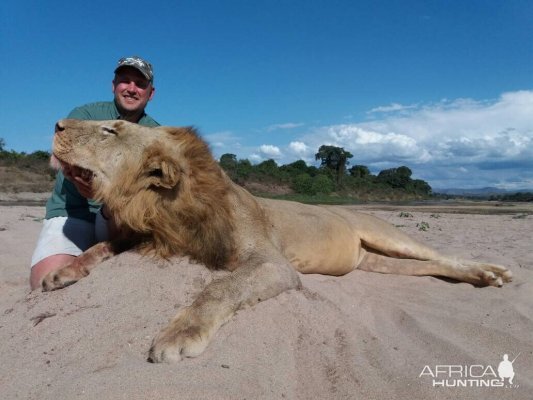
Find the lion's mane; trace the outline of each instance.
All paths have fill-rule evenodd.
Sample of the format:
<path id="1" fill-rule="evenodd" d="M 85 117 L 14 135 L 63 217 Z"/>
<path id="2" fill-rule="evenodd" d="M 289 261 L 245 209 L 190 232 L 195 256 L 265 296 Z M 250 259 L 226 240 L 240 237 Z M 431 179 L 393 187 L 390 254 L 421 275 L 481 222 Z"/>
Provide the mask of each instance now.
<path id="1" fill-rule="evenodd" d="M 165 258 L 178 254 L 186 254 L 211 268 L 220 268 L 229 262 L 234 252 L 235 246 L 233 239 L 233 217 L 228 195 L 230 182 L 212 156 L 206 143 L 201 139 L 193 128 L 171 128 L 163 141 L 158 141 L 145 151 L 141 160 L 128 159 L 118 175 L 115 182 L 96 189 L 96 197 L 112 210 L 117 225 L 125 231 L 146 239 L 141 243 L 140 248 L 144 254 L 152 254 Z"/>

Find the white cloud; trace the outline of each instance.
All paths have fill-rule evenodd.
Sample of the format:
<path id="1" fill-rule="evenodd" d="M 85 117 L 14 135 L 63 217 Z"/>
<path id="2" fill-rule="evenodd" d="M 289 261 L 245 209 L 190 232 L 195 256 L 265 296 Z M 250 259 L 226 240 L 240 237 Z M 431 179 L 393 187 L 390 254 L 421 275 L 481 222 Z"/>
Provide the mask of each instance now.
<path id="1" fill-rule="evenodd" d="M 214 148 L 218 148 L 219 151 L 225 148 L 231 147 L 234 149 L 242 147 L 239 141 L 241 139 L 230 131 L 220 131 L 222 132 L 217 132 L 210 134 L 204 135 L 204 139 Z"/>
<path id="2" fill-rule="evenodd" d="M 280 158 L 282 155 L 281 151 L 278 146 L 270 145 L 261 145 L 259 148 L 260 153 L 265 156 L 269 158 Z"/>
<path id="3" fill-rule="evenodd" d="M 354 155 L 350 162 L 367 165 L 374 171 L 379 169 L 402 165 L 410 166 L 419 178 L 429 180 L 431 184 L 437 187 L 451 186 L 474 187 L 494 185 L 514 187 L 518 181 L 528 184 L 533 178 L 533 91 L 519 91 L 502 94 L 498 99 L 492 101 L 467 99 L 445 100 L 432 104 L 405 106 L 395 103 L 390 106 L 374 108 L 371 112 L 384 112 L 377 119 L 362 122 L 319 127 L 297 139 L 306 144 L 310 152 L 325 144 L 343 147 Z M 388 114 L 392 111 L 402 111 Z"/>
<path id="4" fill-rule="evenodd" d="M 308 151 L 308 146 L 303 142 L 298 141 L 294 141 L 289 144 L 289 149 L 293 154 L 300 155 L 305 155 Z"/>
<path id="5" fill-rule="evenodd" d="M 452 100 L 444 99 L 435 103 L 404 106 L 397 102 L 370 110 L 372 120 L 315 127 L 300 135 L 296 135 L 290 131 L 286 132 L 287 142 L 254 146 L 249 142 L 240 146 L 244 138 L 236 138 L 230 131 L 206 136 L 218 153 L 228 152 L 238 154 L 238 158 L 246 158 L 255 163 L 272 157 L 280 164 L 289 163 L 301 158 L 309 164 L 314 163 L 314 154 L 322 144 L 344 147 L 354 155 L 350 163 L 368 165 L 373 173 L 382 169 L 406 165 L 413 170 L 414 177 L 427 180 L 434 188 L 495 186 L 505 188 L 533 187 L 533 91 L 517 91 L 502 94 L 499 98 L 490 100 L 458 99 Z M 287 123 L 270 126 L 277 129 L 290 129 L 304 124 Z"/>
<path id="6" fill-rule="evenodd" d="M 321 128 L 316 130 L 309 139 L 317 149 L 322 144 L 334 145 L 342 147 L 351 152 L 354 156 L 353 160 L 357 160 L 358 165 L 363 161 L 370 164 L 383 161 L 396 159 L 404 163 L 415 163 L 426 162 L 431 159 L 431 155 L 424 147 L 420 146 L 416 139 L 407 134 L 402 134 L 385 130 L 381 131 L 374 129 L 364 128 L 356 124 L 345 124 Z"/>
<path id="7" fill-rule="evenodd" d="M 415 108 L 418 106 L 414 105 L 411 105 L 407 106 L 397 103 L 392 103 L 391 105 L 387 106 L 381 106 L 374 108 L 367 112 L 370 114 L 375 113 L 386 113 L 403 111 Z"/>
<path id="8" fill-rule="evenodd" d="M 263 157 L 255 153 L 253 153 L 247 158 L 249 159 L 251 163 L 255 164 L 260 162 L 263 161 Z"/>
<path id="9" fill-rule="evenodd" d="M 296 123 L 288 122 L 290 123 L 275 124 L 271 125 L 266 128 L 266 130 L 270 132 L 271 131 L 283 129 L 292 129 L 300 127 L 304 125 L 303 123 Z"/>

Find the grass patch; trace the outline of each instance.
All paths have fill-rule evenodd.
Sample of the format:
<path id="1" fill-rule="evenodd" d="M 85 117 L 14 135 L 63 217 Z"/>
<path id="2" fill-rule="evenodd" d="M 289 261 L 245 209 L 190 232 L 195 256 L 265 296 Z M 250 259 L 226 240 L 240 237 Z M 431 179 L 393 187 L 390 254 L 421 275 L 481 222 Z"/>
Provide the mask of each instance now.
<path id="1" fill-rule="evenodd" d="M 412 214 L 408 212 L 403 212 L 403 211 L 399 213 L 398 217 L 403 218 L 413 218 L 413 215 Z"/>
<path id="2" fill-rule="evenodd" d="M 344 196 L 333 196 L 326 194 L 307 195 L 303 194 L 296 194 L 298 193 L 290 194 L 274 195 L 267 193 L 258 193 L 257 196 L 267 198 L 279 200 L 285 200 L 298 202 L 306 204 L 318 204 L 341 205 L 347 205 L 362 204 L 363 202 L 352 197 Z"/>
<path id="3" fill-rule="evenodd" d="M 419 231 L 428 231 L 430 228 L 429 223 L 428 223 L 424 221 L 421 222 L 416 224 L 416 227 L 417 225 Z"/>

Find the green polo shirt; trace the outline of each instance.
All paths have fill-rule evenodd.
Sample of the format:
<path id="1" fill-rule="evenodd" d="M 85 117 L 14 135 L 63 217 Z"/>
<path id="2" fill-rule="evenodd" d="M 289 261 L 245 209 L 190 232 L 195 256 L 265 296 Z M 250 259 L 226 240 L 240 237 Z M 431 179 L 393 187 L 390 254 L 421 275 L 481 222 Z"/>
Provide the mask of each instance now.
<path id="1" fill-rule="evenodd" d="M 46 219 L 61 216 L 71 217 L 85 220 L 90 222 L 94 222 L 96 214 L 100 208 L 101 204 L 81 196 L 74 185 L 64 177 L 63 173 L 60 170 L 57 175 L 55 185 L 50 198 L 46 204 Z M 69 119 L 92 120 L 115 120 L 121 118 L 115 103 L 111 102 L 101 102 L 93 103 L 78 107 L 71 111 L 68 116 Z M 155 127 L 160 125 L 156 121 L 145 113 L 138 122 L 142 126 Z"/>

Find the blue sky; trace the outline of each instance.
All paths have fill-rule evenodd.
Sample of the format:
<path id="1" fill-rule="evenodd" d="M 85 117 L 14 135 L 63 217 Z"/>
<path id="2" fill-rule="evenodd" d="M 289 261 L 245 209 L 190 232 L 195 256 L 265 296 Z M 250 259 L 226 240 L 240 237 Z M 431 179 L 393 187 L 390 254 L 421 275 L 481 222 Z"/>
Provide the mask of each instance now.
<path id="1" fill-rule="evenodd" d="M 408 165 L 416 178 L 425 179 L 435 188 L 496 186 L 503 188 L 533 188 L 533 0 L 433 1 L 299 1 L 110 1 L 4 0 L 0 4 L 0 41 L 2 93 L 0 107 L 0 136 L 6 143 L 6 148 L 18 151 L 50 150 L 54 123 L 74 107 L 91 102 L 111 99 L 111 78 L 117 60 L 124 55 L 141 55 L 154 64 L 156 94 L 147 111 L 163 125 L 195 125 L 210 144 L 216 157 L 228 152 L 258 162 L 272 157 L 281 165 L 301 158 L 314 164 L 314 155 L 321 144 L 340 145 L 355 155 L 350 163 L 368 165 L 374 174 L 385 168 Z"/>

